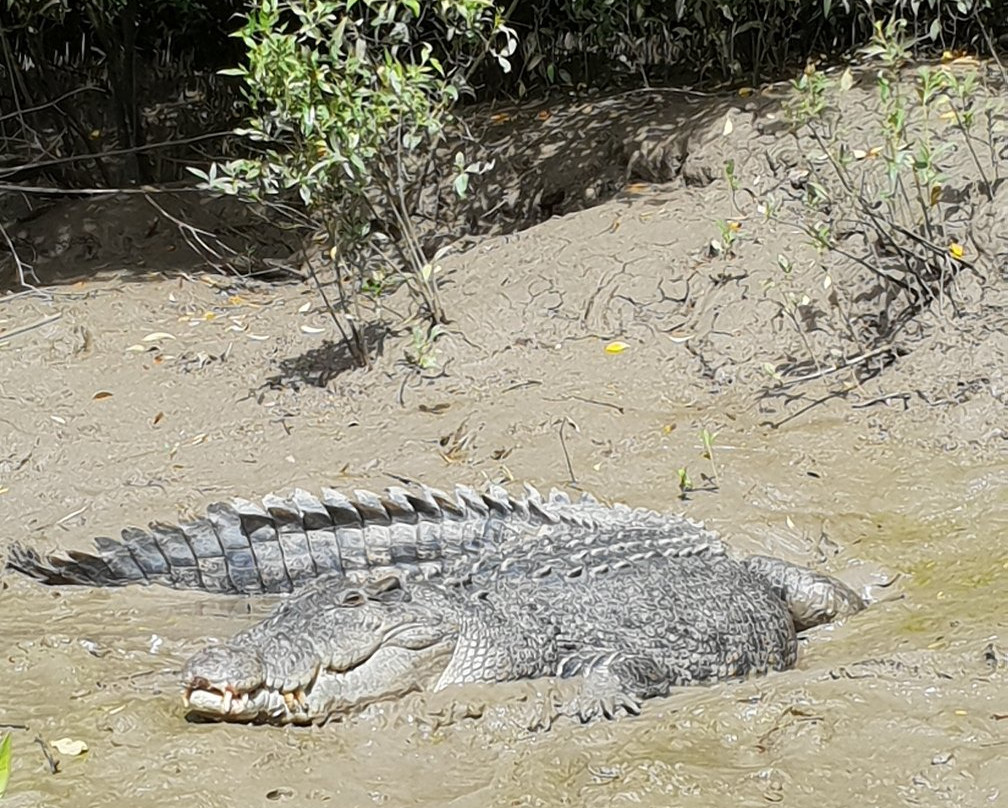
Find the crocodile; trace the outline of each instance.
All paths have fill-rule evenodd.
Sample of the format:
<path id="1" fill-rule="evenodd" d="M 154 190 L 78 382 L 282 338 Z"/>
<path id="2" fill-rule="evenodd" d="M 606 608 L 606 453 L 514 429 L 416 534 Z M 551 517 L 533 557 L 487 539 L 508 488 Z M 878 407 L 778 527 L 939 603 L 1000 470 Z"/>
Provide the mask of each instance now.
<path id="1" fill-rule="evenodd" d="M 797 656 L 797 631 L 859 611 L 865 604 L 857 593 L 835 579 L 772 557 L 756 555 L 739 561 L 721 553 L 653 555 L 600 568 L 544 566 L 531 575 L 505 572 L 481 581 L 417 581 L 398 575 L 356 582 L 343 576 L 324 575 L 281 603 L 269 617 L 221 644 L 210 645 L 194 655 L 183 668 L 184 700 L 192 720 L 306 725 L 349 716 L 372 704 L 419 690 L 436 691 L 454 685 L 552 677 L 573 681 L 573 695 L 545 709 L 584 720 L 639 713 L 643 699 L 667 695 L 674 687 L 738 678 L 793 667 Z"/>
<path id="2" fill-rule="evenodd" d="M 587 494 L 576 501 L 555 489 L 546 497 L 527 484 L 522 495 L 512 496 L 501 486 L 490 486 L 484 493 L 459 485 L 452 495 L 428 486 L 390 487 L 381 495 L 358 489 L 352 499 L 333 489 L 323 488 L 320 498 L 300 489 L 288 496 L 266 495 L 259 504 L 242 498 L 210 505 L 202 518 L 179 524 L 150 523 L 149 530 L 126 528 L 120 542 L 106 537 L 95 538 L 96 552 L 42 553 L 17 543 L 11 549 L 6 566 L 47 584 L 110 586 L 152 584 L 230 594 L 290 593 L 325 573 L 375 577 L 396 574 L 418 579 L 447 579 L 492 575 L 501 570 L 524 567 L 530 573 L 543 564 L 598 567 L 657 555 L 724 554 L 727 548 L 714 533 L 686 517 L 618 504 L 607 506 Z"/>
<path id="3" fill-rule="evenodd" d="M 862 598 L 837 580 L 768 556 L 734 559 L 716 534 L 684 516 L 618 504 L 606 506 L 587 494 L 576 501 L 556 490 L 545 497 L 528 485 L 519 497 L 496 485 L 482 492 L 458 485 L 452 495 L 424 486 L 388 488 L 383 495 L 355 490 L 353 499 L 327 488 L 319 498 L 299 489 L 286 498 L 270 494 L 259 503 L 238 499 L 209 506 L 206 517 L 176 525 L 152 523 L 148 531 L 129 527 L 119 540 L 96 538 L 96 551 L 43 554 L 22 545 L 13 546 L 7 565 L 44 583 L 105 586 L 152 584 L 230 594 L 292 593 L 270 617 L 222 645 L 211 646 L 195 655 L 183 671 L 187 702 L 194 717 L 231 721 L 305 724 L 340 716 L 371 702 L 419 688 L 439 689 L 457 683 L 557 676 L 577 679 L 581 691 L 570 710 L 581 718 L 637 711 L 640 701 L 681 684 L 707 682 L 792 666 L 797 653 L 796 632 L 864 608 Z"/>

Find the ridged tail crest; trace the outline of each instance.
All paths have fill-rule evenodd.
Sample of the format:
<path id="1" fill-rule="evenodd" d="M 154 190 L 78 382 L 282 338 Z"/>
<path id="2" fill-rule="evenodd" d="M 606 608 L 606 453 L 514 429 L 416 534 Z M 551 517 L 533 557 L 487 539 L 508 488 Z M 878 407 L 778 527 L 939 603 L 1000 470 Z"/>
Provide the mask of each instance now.
<path id="1" fill-rule="evenodd" d="M 231 594 L 287 593 L 326 573 L 369 576 L 393 573 L 423 579 L 479 574 L 509 568 L 526 572 L 547 564 L 591 568 L 632 556 L 690 554 L 724 550 L 714 535 L 684 517 L 621 505 L 605 506 L 587 494 L 577 501 L 554 489 L 547 498 L 528 485 L 521 496 L 512 496 L 501 486 L 491 486 L 484 492 L 457 485 L 452 495 L 423 485 L 409 488 L 390 487 L 381 495 L 358 489 L 351 498 L 331 488 L 323 488 L 320 497 L 299 489 L 287 496 L 267 495 L 258 503 L 242 499 L 209 505 L 204 517 L 175 525 L 153 522 L 147 530 L 127 528 L 120 539 L 95 538 L 95 553 L 73 551 L 43 555 L 31 548 L 14 544 L 6 566 L 47 584 L 107 586 L 150 584 Z"/>

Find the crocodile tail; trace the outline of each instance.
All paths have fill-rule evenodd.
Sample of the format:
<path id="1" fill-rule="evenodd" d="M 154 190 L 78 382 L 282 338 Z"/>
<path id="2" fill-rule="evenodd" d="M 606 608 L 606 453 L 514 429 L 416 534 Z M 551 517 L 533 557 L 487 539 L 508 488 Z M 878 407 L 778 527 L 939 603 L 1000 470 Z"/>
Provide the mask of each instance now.
<path id="1" fill-rule="evenodd" d="M 12 548 L 7 566 L 44 583 L 107 586 L 156 583 L 176 588 L 233 594 L 287 593 L 325 573 L 368 573 L 387 570 L 414 577 L 440 577 L 449 563 L 464 565 L 466 558 L 479 553 L 481 544 L 500 540 L 493 531 L 518 530 L 553 519 L 543 511 L 539 495 L 518 500 L 507 498 L 502 489 L 483 495 L 461 487 L 451 495 L 422 485 L 413 491 L 391 487 L 381 497 L 367 491 L 355 491 L 353 500 L 332 489 L 323 489 L 321 499 L 299 489 L 287 498 L 269 494 L 260 504 L 240 499 L 210 505 L 204 518 L 177 525 L 152 523 L 147 531 L 132 527 L 123 531 L 121 540 L 95 538 L 95 551 L 45 555 L 18 544 Z"/>
<path id="2" fill-rule="evenodd" d="M 101 556 L 71 550 L 66 557 L 54 555 L 42 557 L 34 549 L 15 543 L 11 548 L 6 565 L 8 569 L 15 570 L 39 581 L 54 585 L 65 584 L 78 584 L 102 586 L 124 585 L 130 582 L 116 573 Z"/>
<path id="3" fill-rule="evenodd" d="M 122 531 L 122 539 L 118 541 L 104 537 L 96 537 L 94 552 L 71 551 L 42 555 L 32 548 L 15 543 L 7 560 L 7 567 L 48 585 L 84 585 L 101 587 L 157 583 L 179 588 L 193 588 L 213 592 L 235 593 L 264 591 L 258 578 L 250 585 L 243 585 L 241 559 L 218 550 L 217 555 L 207 554 L 193 539 L 204 520 L 188 525 L 175 526 L 152 524 L 149 531 L 131 528 Z"/>
<path id="4" fill-rule="evenodd" d="M 513 497 L 497 485 L 482 493 L 458 485 L 451 495 L 422 485 L 409 488 L 389 487 L 382 495 L 356 490 L 352 499 L 332 489 L 322 489 L 321 498 L 299 489 L 287 497 L 268 495 L 258 503 L 240 499 L 209 505 L 205 517 L 177 525 L 152 523 L 147 530 L 132 528 L 123 531 L 121 540 L 96 538 L 94 551 L 46 555 L 15 545 L 6 565 L 44 583 L 103 586 L 156 583 L 176 588 L 228 594 L 287 593 L 324 574 L 375 575 L 397 574 L 412 578 L 443 578 L 553 565 L 593 569 L 618 557 L 632 560 L 653 555 L 680 555 L 721 550 L 716 537 L 685 518 L 619 505 L 605 506 L 586 496 L 575 502 L 558 490 L 545 497 L 528 485 L 523 496 Z"/>

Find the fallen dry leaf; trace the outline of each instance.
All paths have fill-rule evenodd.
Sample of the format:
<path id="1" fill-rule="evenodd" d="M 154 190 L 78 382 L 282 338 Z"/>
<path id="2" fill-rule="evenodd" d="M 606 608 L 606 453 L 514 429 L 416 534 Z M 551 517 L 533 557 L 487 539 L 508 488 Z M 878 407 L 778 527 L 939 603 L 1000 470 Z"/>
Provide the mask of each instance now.
<path id="1" fill-rule="evenodd" d="M 52 741 L 50 745 L 54 748 L 61 754 L 72 756 L 78 756 L 88 751 L 88 747 L 85 742 L 66 737 Z"/>

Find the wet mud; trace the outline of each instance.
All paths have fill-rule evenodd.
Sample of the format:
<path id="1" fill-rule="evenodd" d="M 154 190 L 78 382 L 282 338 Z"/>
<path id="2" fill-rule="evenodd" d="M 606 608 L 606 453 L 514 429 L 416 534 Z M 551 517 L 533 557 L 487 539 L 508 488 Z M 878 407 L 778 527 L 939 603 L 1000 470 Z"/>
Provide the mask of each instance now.
<path id="1" fill-rule="evenodd" d="M 799 343 L 760 294 L 781 250 L 803 248 L 769 225 L 728 264 L 712 262 L 703 252 L 731 199 L 725 186 L 652 184 L 514 235 L 491 238 L 444 261 L 444 295 L 453 323 L 437 346 L 439 368 L 421 373 L 405 360 L 410 329 L 391 330 L 375 369 L 318 375 L 339 350 L 312 292 L 299 286 L 239 283 L 170 262 L 170 251 L 138 270 L 135 253 L 108 254 L 83 277 L 0 302 L 0 467 L 0 554 L 15 539 L 42 548 L 86 549 L 92 536 L 201 511 L 210 501 L 300 488 L 380 488 L 404 478 L 444 487 L 494 480 L 586 489 L 606 500 L 686 512 L 717 530 L 740 552 L 766 551 L 831 572 L 871 594 L 873 605 L 865 613 L 806 634 L 796 669 L 742 682 L 690 689 L 647 703 L 640 717 L 586 725 L 560 720 L 548 731 L 527 731 L 540 701 L 562 683 L 525 683 L 403 699 L 345 722 L 304 729 L 196 724 L 185 721 L 178 676 L 186 656 L 266 613 L 272 602 L 152 588 L 46 588 L 8 573 L 0 581 L 0 728 L 14 738 L 13 771 L 5 802 L 9 806 L 200 805 L 683 805 L 995 805 L 1008 798 L 1008 618 L 1003 607 L 1008 573 L 1008 464 L 1000 309 L 980 307 L 972 341 L 927 341 L 905 361 L 836 397 L 834 376 L 804 385 L 793 398 L 768 396 L 763 362 Z M 885 398 L 909 389 L 937 389 L 975 371 L 968 399 Z M 54 773 L 35 738 L 83 740 L 88 752 L 58 757 Z M 705 455 L 700 430 L 715 434 L 713 461 Z M 683 499 L 678 484 L 681 467 L 695 484 Z M 82 220 L 96 213 L 68 208 L 61 216 Z M 605 350 L 615 339 L 629 346 L 617 354 Z"/>

